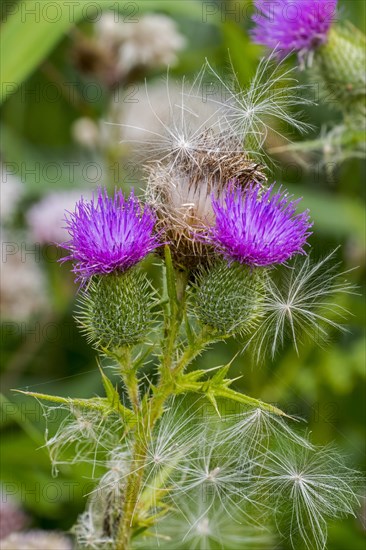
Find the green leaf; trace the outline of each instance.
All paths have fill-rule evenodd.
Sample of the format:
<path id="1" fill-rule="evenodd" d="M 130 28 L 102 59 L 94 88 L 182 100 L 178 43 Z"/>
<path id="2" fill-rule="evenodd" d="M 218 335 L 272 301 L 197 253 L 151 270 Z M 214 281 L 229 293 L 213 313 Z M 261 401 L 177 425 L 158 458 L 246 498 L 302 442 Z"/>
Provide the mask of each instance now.
<path id="1" fill-rule="evenodd" d="M 218 397 L 232 400 L 255 408 L 259 408 L 279 416 L 291 417 L 278 408 L 270 404 L 238 392 L 230 388 L 222 387 L 220 388 L 216 388 L 212 391 L 212 395 L 214 395 L 217 399 Z"/>
<path id="2" fill-rule="evenodd" d="M 246 87 L 255 73 L 261 50 L 259 46 L 253 43 L 243 29 L 238 24 L 233 21 L 228 21 L 222 24 L 222 30 L 224 43 L 229 52 L 231 62 L 239 82 L 242 87 Z"/>
<path id="3" fill-rule="evenodd" d="M 207 372 L 202 370 L 192 372 L 187 374 L 183 374 L 177 379 L 175 387 L 175 393 L 178 394 L 190 392 L 201 393 L 210 401 L 219 415 L 220 415 L 216 399 L 221 398 L 233 400 L 252 407 L 259 408 L 280 416 L 289 416 L 278 408 L 272 405 L 246 395 L 229 388 L 229 387 L 236 379 L 230 379 L 225 377 L 232 363 L 219 368 L 213 377 L 205 381 L 199 381 Z"/>
<path id="4" fill-rule="evenodd" d="M 117 407 L 112 408 L 110 399 L 97 397 L 87 399 L 81 398 L 68 398 L 33 392 L 18 390 L 13 390 L 13 391 L 42 400 L 60 404 L 64 404 L 69 407 L 72 406 L 87 410 L 93 410 L 108 414 L 110 414 Z M 127 421 L 131 421 L 134 416 L 133 412 L 120 404 L 118 407 L 118 411 Z"/>
<path id="5" fill-rule="evenodd" d="M 42 62 L 67 32 L 82 19 L 92 20 L 93 17 L 98 18 L 101 11 L 112 9 L 121 11 L 121 21 L 137 21 L 143 12 L 160 10 L 172 14 L 183 15 L 198 20 L 202 20 L 202 8 L 200 2 L 193 0 L 185 3 L 181 2 L 167 2 L 163 0 L 136 1 L 129 3 L 130 8 L 123 2 L 101 0 L 88 4 L 81 1 L 77 2 L 63 2 L 59 0 L 49 3 L 31 0 L 24 0 L 13 6 L 12 12 L 2 26 L 2 43 L 0 60 L 2 71 L 2 84 L 0 94 L 0 102 L 4 101 Z M 91 13 L 94 7 L 95 14 Z"/>
<path id="6" fill-rule="evenodd" d="M 108 400 L 112 409 L 117 411 L 120 414 L 126 419 L 130 418 L 133 414 L 131 410 L 126 407 L 120 402 L 120 398 L 119 394 L 117 390 L 109 379 L 104 373 L 100 366 L 99 366 L 102 378 L 102 381 L 106 394 Z"/>
<path id="7" fill-rule="evenodd" d="M 311 217 L 314 221 L 314 230 L 337 237 L 338 239 L 347 238 L 353 241 L 357 240 L 360 246 L 364 247 L 366 243 L 365 226 L 366 210 L 364 204 L 360 201 L 351 197 L 339 196 L 318 190 L 313 190 L 307 187 L 298 185 L 286 185 L 288 191 L 297 196 L 304 197 L 298 208 L 309 208 Z"/>
<path id="8" fill-rule="evenodd" d="M 25 0 L 14 6 L 14 12 L 3 25 L 2 32 L 1 64 L 2 70 L 2 85 L 0 95 L 1 102 L 37 67 L 72 25 L 82 17 L 83 6 L 81 2 L 75 3 L 72 16 L 70 14 L 70 3 L 53 2 L 54 8 L 48 11 L 46 3 L 30 0 Z"/>

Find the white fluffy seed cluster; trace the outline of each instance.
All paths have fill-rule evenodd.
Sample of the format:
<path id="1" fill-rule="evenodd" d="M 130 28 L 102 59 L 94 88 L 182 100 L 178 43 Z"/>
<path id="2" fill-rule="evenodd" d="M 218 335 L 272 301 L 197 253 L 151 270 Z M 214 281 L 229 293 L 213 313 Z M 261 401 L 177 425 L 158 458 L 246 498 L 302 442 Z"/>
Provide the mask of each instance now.
<path id="1" fill-rule="evenodd" d="M 32 248 L 31 244 L 19 235 L 15 237 L 8 235 L 3 232 L 1 245 L 3 253 L 0 284 L 0 306 L 1 318 L 9 320 L 25 320 L 48 309 L 47 296 L 47 286 L 40 265 L 40 255 L 36 248 Z"/>
<path id="2" fill-rule="evenodd" d="M 324 548 L 328 520 L 350 514 L 358 503 L 357 491 L 358 475 L 345 466 L 341 457 L 331 448 L 319 449 L 302 437 L 284 419 L 261 409 L 239 409 L 233 412 L 223 411 L 220 419 L 210 406 L 184 401 L 173 400 L 151 434 L 137 433 L 146 465 L 138 502 L 144 502 L 144 521 L 153 520 L 154 527 L 134 538 L 134 548 L 204 548 L 209 550 L 220 546 L 234 549 L 246 547 L 250 549 L 273 548 L 283 536 L 288 537 L 296 548 L 301 540 L 309 550 Z M 112 548 L 121 516 L 126 477 L 134 467 L 132 459 L 133 439 L 127 435 L 117 446 L 106 440 L 105 472 L 92 493 L 85 513 L 80 516 L 74 531 L 80 548 Z M 141 513 L 136 506 L 135 514 Z"/>
<path id="3" fill-rule="evenodd" d="M 69 462 L 76 463 L 83 463 L 92 465 L 92 469 L 105 464 L 105 453 L 117 447 L 121 436 L 121 428 L 119 419 L 116 415 L 111 414 L 106 417 L 96 411 L 81 411 L 75 407 L 44 407 L 44 414 L 46 422 L 57 412 L 61 410 L 67 413 L 65 418 L 59 425 L 56 433 L 51 435 L 47 429 L 47 437 L 45 445 L 49 452 L 53 468 L 53 474 L 57 475 L 59 471 L 59 466 Z M 72 450 L 72 458 L 70 459 L 70 450 Z"/>
<path id="4" fill-rule="evenodd" d="M 121 77 L 137 67 L 150 68 L 156 68 L 174 65 L 177 61 L 177 53 L 184 48 L 186 42 L 184 37 L 180 34 L 174 21 L 165 15 L 155 14 L 144 14 L 136 21 L 122 21 L 117 13 L 106 12 L 95 25 L 98 39 L 102 45 L 108 45 L 111 49 L 117 51 L 117 69 Z"/>
<path id="5" fill-rule="evenodd" d="M 174 262 L 195 268 L 202 258 L 203 264 L 212 253 L 202 242 L 198 235 L 205 232 L 214 219 L 211 205 L 212 195 L 219 199 L 230 181 L 243 188 L 251 182 L 266 182 L 261 164 L 267 135 L 278 132 L 279 122 L 285 121 L 288 127 L 302 132 L 308 127 L 291 113 L 291 108 L 307 102 L 300 94 L 300 88 L 291 71 L 270 59 L 261 62 L 254 78 L 249 87 L 243 90 L 234 72 L 221 76 L 207 62 L 191 83 L 183 80 L 179 89 L 167 79 L 159 101 L 154 88 L 143 93 L 146 97 L 143 103 L 147 108 L 148 115 L 145 121 L 140 118 L 133 120 L 133 106 L 129 115 L 127 109 L 121 127 L 123 140 L 138 144 L 150 161 L 147 166 L 148 177 L 146 190 L 147 200 L 155 209 L 158 215 L 158 225 L 167 240 L 172 243 Z M 286 93 L 278 88 L 279 82 L 286 82 Z M 166 105 L 164 110 L 161 104 L 163 97 Z"/>

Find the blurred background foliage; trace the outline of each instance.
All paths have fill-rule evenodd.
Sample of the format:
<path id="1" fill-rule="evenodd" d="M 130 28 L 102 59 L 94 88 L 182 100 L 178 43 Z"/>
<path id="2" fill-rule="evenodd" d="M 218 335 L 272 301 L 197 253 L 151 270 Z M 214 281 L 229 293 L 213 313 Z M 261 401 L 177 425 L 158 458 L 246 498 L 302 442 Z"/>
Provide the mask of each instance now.
<path id="1" fill-rule="evenodd" d="M 120 142 L 119 128 L 99 145 L 75 139 L 75 122 L 86 117 L 100 127 L 110 118 L 111 104 L 126 113 L 135 105 L 128 100 L 144 83 L 166 75 L 166 68 L 141 71 L 128 77 L 112 88 L 91 74 L 84 74 L 75 62 L 75 45 L 80 37 L 93 35 L 93 23 L 102 10 L 115 9 L 127 18 L 132 5 L 138 19 L 144 12 L 165 14 L 173 18 L 186 43 L 179 53 L 177 64 L 170 69 L 170 78 L 193 77 L 207 57 L 223 75 L 229 63 L 228 53 L 242 85 L 247 85 L 264 50 L 250 42 L 248 32 L 252 7 L 251 1 L 202 2 L 198 0 L 113 2 L 103 1 L 90 3 L 76 2 L 72 17 L 60 1 L 60 12 L 52 11 L 41 11 L 47 2 L 2 2 L 2 84 L 1 129 L 2 193 L 6 199 L 11 185 L 18 185 L 19 199 L 11 217 L 2 219 L 3 251 L 23 253 L 21 275 L 16 275 L 19 265 L 13 267 L 13 294 L 18 294 L 19 277 L 25 277 L 29 283 L 24 300 L 41 292 L 39 304 L 31 308 L 31 313 L 9 312 L 7 295 L 2 294 L 2 414 L 1 477 L 3 489 L 21 503 L 32 518 L 33 525 L 68 530 L 85 505 L 85 495 L 90 489 L 90 472 L 80 467 L 65 466 L 57 479 L 53 479 L 47 452 L 43 449 L 45 424 L 40 404 L 12 393 L 12 387 L 66 396 L 89 397 L 102 392 L 95 354 L 79 333 L 73 320 L 74 300 L 77 289 L 66 265 L 55 263 L 61 252 L 36 238 L 29 228 L 29 210 L 52 191 L 88 192 L 100 185 L 142 188 L 140 169 L 130 149 Z M 242 376 L 235 383 L 238 388 L 254 396 L 277 404 L 286 411 L 305 420 L 302 427 L 311 431 L 313 441 L 320 444 L 334 442 L 346 452 L 351 465 L 362 469 L 365 440 L 365 308 L 363 282 L 365 271 L 365 226 L 364 187 L 365 165 L 361 159 L 328 158 L 326 148 L 316 155 L 298 147 L 292 151 L 269 137 L 268 150 L 279 149 L 272 157 L 272 178 L 303 198 L 303 206 L 310 209 L 314 222 L 314 232 L 311 241 L 314 257 L 319 257 L 341 244 L 337 254 L 345 270 L 353 270 L 346 276 L 359 286 L 359 293 L 349 297 L 343 305 L 351 311 L 345 334 L 334 334 L 326 346 L 304 341 L 300 348 L 300 356 L 289 346 L 272 361 L 258 365 L 246 354 L 239 355 L 233 364 L 232 376 Z M 363 549 L 363 521 L 360 517 L 330 526 L 329 549 Z M 315 127 L 305 139 L 316 138 L 324 128 L 336 123 L 339 115 L 326 100 L 308 109 L 304 116 Z M 227 362 L 241 345 L 231 341 L 209 351 L 199 359 L 200 365 L 209 367 Z M 365 3 L 358 0 L 339 1 L 341 18 L 348 19 L 365 32 Z M 50 432 L 54 431 L 62 418 L 56 413 L 49 421 Z M 154 261 L 150 261 L 151 276 L 157 281 L 158 271 Z M 26 269 L 32 261 L 40 273 L 28 275 Z M 38 290 L 32 290 L 30 279 L 38 277 Z M 59 220 L 50 218 L 49 224 L 59 224 Z M 300 79 L 306 82 L 306 74 L 299 74 Z"/>

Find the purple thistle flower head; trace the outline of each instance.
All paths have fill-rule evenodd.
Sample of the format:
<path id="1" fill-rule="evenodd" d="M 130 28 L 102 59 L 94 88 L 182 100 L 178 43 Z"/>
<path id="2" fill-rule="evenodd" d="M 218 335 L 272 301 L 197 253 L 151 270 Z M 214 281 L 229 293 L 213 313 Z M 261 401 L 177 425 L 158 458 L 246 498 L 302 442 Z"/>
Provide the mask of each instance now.
<path id="1" fill-rule="evenodd" d="M 326 42 L 328 32 L 336 13 L 337 0 L 255 0 L 255 6 L 258 11 L 253 17 L 256 26 L 251 33 L 253 39 L 257 44 L 264 45 L 272 49 L 278 50 L 280 56 L 284 57 L 294 51 L 298 52 L 300 59 L 314 50 L 319 46 Z"/>
<path id="2" fill-rule="evenodd" d="M 278 263 L 284 263 L 295 254 L 305 254 L 303 248 L 310 233 L 309 229 L 311 225 L 308 211 L 298 214 L 295 210 L 300 199 L 291 202 L 288 196 L 282 191 L 272 195 L 273 185 L 262 194 L 263 187 L 259 184 L 253 185 L 244 190 L 235 188 L 231 184 L 223 202 L 212 198 L 213 209 L 216 215 L 216 223 L 209 233 L 209 239 L 229 262 L 235 261 L 246 264 L 257 266 L 266 266 Z"/>
<path id="3" fill-rule="evenodd" d="M 150 207 L 142 206 L 132 191 L 129 198 L 125 199 L 121 190 L 116 191 L 113 198 L 109 198 L 106 190 L 98 189 L 97 197 L 87 202 L 82 198 L 77 204 L 73 213 L 68 212 L 65 219 L 71 239 L 61 245 L 71 253 L 61 261 L 73 260 L 74 264 L 73 270 L 77 275 L 77 280 L 86 279 L 96 274 L 106 274 L 116 271 L 124 271 L 136 264 L 161 244 L 158 236 L 153 232 L 156 219 L 154 214 Z"/>

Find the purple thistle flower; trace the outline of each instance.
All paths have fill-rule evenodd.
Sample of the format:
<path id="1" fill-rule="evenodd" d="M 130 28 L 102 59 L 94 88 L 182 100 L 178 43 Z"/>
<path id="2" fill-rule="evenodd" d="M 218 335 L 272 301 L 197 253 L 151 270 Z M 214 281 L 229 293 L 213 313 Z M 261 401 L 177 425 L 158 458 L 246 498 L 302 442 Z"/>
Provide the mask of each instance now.
<path id="1" fill-rule="evenodd" d="M 71 239 L 61 245 L 71 253 L 61 261 L 71 260 L 75 263 L 73 270 L 77 275 L 77 280 L 88 278 L 95 274 L 107 274 L 117 270 L 124 271 L 133 266 L 160 245 L 159 236 L 153 233 L 156 218 L 150 207 L 142 206 L 132 191 L 129 198 L 125 199 L 121 190 L 115 191 L 114 198 L 109 198 L 106 190 L 98 189 L 98 197 L 86 202 L 83 198 L 77 203 L 74 213 L 67 212 L 65 220 Z"/>
<path id="2" fill-rule="evenodd" d="M 256 43 L 279 51 L 279 56 L 284 57 L 292 52 L 297 51 L 300 59 L 327 41 L 328 32 L 336 13 L 337 0 L 255 0 L 255 6 L 258 11 L 253 17 L 256 26 L 251 33 L 253 39 Z"/>
<path id="3" fill-rule="evenodd" d="M 212 200 L 213 209 L 216 215 L 216 224 L 209 232 L 209 239 L 229 262 L 235 261 L 256 266 L 264 266 L 285 262 L 295 254 L 305 254 L 303 247 L 306 243 L 307 237 L 312 233 L 308 231 L 312 224 L 309 221 L 309 211 L 296 214 L 296 207 L 300 199 L 291 202 L 288 196 L 280 190 L 271 197 L 274 184 L 261 195 L 262 186 L 253 184 L 245 190 L 230 187 L 223 202 L 214 198 Z"/>

